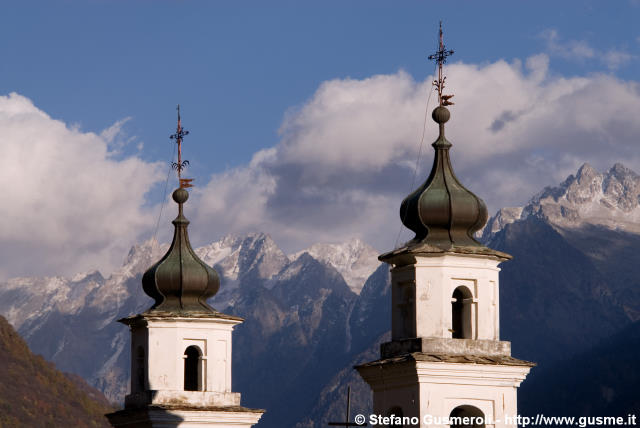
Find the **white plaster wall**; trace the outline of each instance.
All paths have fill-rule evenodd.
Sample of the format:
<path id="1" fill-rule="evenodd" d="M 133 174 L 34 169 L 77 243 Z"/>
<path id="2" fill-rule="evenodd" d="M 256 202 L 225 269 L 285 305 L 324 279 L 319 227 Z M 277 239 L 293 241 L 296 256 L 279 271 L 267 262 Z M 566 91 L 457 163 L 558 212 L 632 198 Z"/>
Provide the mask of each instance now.
<path id="1" fill-rule="evenodd" d="M 495 423 L 486 425 L 492 428 L 517 427 L 513 423 L 508 425 L 505 416 L 513 417 L 517 416 L 517 388 L 529 372 L 531 367 L 503 365 L 417 361 L 413 363 L 407 361 L 359 368 L 359 372 L 373 390 L 374 413 L 384 415 L 394 406 L 402 407 L 404 416 L 419 416 L 422 427 L 426 427 L 425 416 L 448 418 L 454 408 L 463 405 L 470 405 L 479 409 Z M 391 271 L 392 289 L 392 339 L 396 340 L 416 337 L 452 339 L 452 294 L 458 286 L 465 286 L 471 294 L 471 339 L 499 341 L 499 260 L 489 256 L 447 254 L 428 257 L 418 257 L 413 265 L 394 267 Z"/>
<path id="2" fill-rule="evenodd" d="M 182 368 L 182 359 L 176 358 L 177 346 L 179 342 L 177 329 L 170 326 L 162 327 L 151 324 L 148 327 L 148 368 L 149 390 L 173 390 L 178 389 L 178 374 Z"/>
<path id="3" fill-rule="evenodd" d="M 184 353 L 187 347 L 193 345 L 198 346 L 202 353 L 203 378 L 202 383 L 204 391 L 221 392 L 219 393 L 231 392 L 231 374 L 232 332 L 233 328 L 239 321 L 213 318 L 199 319 L 173 318 L 175 319 L 147 319 L 147 326 L 140 326 L 132 328 L 132 349 L 134 353 L 138 345 L 143 345 L 147 354 L 148 389 L 159 391 L 168 390 L 181 392 L 184 388 Z"/>
<path id="4" fill-rule="evenodd" d="M 434 257 L 418 257 L 414 265 L 393 268 L 391 272 L 392 278 L 392 335 L 394 340 L 415 337 L 428 337 L 451 338 L 452 321 L 451 298 L 455 289 L 459 286 L 466 286 L 473 296 L 472 311 L 472 339 L 499 340 L 499 261 L 487 256 L 474 256 L 451 254 Z M 410 286 L 415 286 L 415 295 L 412 302 L 406 302 L 403 290 Z M 413 304 L 411 311 L 403 310 L 401 304 Z M 408 323 L 413 325 L 410 329 L 406 327 Z"/>
<path id="5" fill-rule="evenodd" d="M 176 410 L 169 412 L 170 416 L 162 415 L 155 417 L 153 427 L 159 427 L 201 428 L 205 427 L 226 428 L 248 428 L 256 424 L 262 416 L 262 412 L 233 412 L 211 411 L 185 411 Z M 174 419 L 182 419 L 178 423 L 171 421 Z"/>
<path id="6" fill-rule="evenodd" d="M 529 372 L 530 368 L 523 366 L 512 366 L 417 362 L 416 366 L 421 390 L 421 416 L 428 415 L 448 417 L 453 409 L 462 405 L 471 405 L 481 410 L 486 418 L 489 417 L 493 423 L 485 426 L 498 428 L 515 427 L 515 424 L 507 424 L 504 416 L 517 416 L 517 388 Z"/>
<path id="7" fill-rule="evenodd" d="M 134 391 L 125 398 L 126 408 L 150 406 L 167 406 L 166 408 L 149 407 L 147 412 L 127 415 L 112 421 L 113 426 L 123 428 L 146 426 L 161 428 L 175 427 L 188 428 L 202 427 L 235 428 L 243 427 L 248 428 L 256 424 L 263 414 L 262 410 L 237 410 L 241 402 L 240 394 L 231 391 L 232 329 L 242 321 L 236 319 L 212 318 L 156 317 L 142 315 L 131 322 L 132 375 L 137 370 L 136 351 L 140 345 L 145 350 L 148 384 L 142 391 L 136 386 Z M 188 346 L 198 346 L 202 355 L 202 391 L 184 391 L 184 352 Z M 132 376 L 132 388 L 136 382 Z"/>
<path id="8" fill-rule="evenodd" d="M 374 413 L 386 415 L 389 409 L 395 406 L 401 407 L 405 416 L 418 416 L 421 423 L 420 427 L 426 427 L 425 416 L 429 415 L 442 420 L 450 415 L 453 409 L 462 405 L 470 405 L 478 408 L 495 423 L 487 424 L 487 428 L 515 428 L 516 424 L 507 424 L 505 416 L 513 417 L 517 415 L 517 388 L 531 369 L 526 366 L 512 366 L 427 362 L 418 362 L 414 364 L 394 364 L 384 367 L 371 367 L 361 371 L 364 379 L 369 383 L 373 390 Z"/>
<path id="9" fill-rule="evenodd" d="M 112 421 L 112 425 L 117 428 L 136 428 L 140 426 L 158 428 L 203 428 L 207 427 L 224 428 L 248 428 L 256 424 L 261 418 L 263 411 L 233 411 L 197 410 L 183 410 L 175 409 L 169 410 L 152 408 L 146 412 L 124 418 L 117 421 Z"/>
<path id="10" fill-rule="evenodd" d="M 374 391 L 373 400 L 373 407 L 375 415 L 390 416 L 390 410 L 396 407 L 401 407 L 403 416 L 407 417 L 418 416 L 420 409 L 420 391 L 418 383 L 411 383 L 413 384 L 384 387 L 381 385 L 378 389 Z"/>

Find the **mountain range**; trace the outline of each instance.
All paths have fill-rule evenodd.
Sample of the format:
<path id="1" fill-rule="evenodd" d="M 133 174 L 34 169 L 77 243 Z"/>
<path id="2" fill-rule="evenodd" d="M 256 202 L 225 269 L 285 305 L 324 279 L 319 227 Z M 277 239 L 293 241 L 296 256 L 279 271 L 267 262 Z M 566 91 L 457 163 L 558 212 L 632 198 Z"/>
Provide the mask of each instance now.
<path id="1" fill-rule="evenodd" d="M 304 251 L 287 256 L 267 234 L 255 233 L 242 236 L 228 236 L 195 251 L 221 274 L 221 290 L 210 302 L 219 311 L 246 318 L 235 330 L 233 357 L 234 391 L 243 392 L 243 405 L 268 409 L 259 428 L 316 427 L 344 418 L 346 385 L 352 385 L 352 410 L 366 413 L 370 407 L 370 392 L 352 368 L 357 363 L 378 358 L 378 344 L 388 339 L 390 324 L 390 291 L 388 267 L 377 261 L 377 251 L 357 239 L 341 244 L 316 244 Z M 512 254 L 514 259 L 501 265 L 501 338 L 511 341 L 514 356 L 539 363 L 522 387 L 519 402 L 523 409 L 548 408 L 552 396 L 537 384 L 562 392 L 576 386 L 553 373 L 558 370 L 583 376 L 589 361 L 609 373 L 618 370 L 616 357 L 624 358 L 623 337 L 636 337 L 640 315 L 640 265 L 637 254 L 640 249 L 640 176 L 618 163 L 602 174 L 586 164 L 558 186 L 544 189 L 524 206 L 499 210 L 482 232 L 482 240 L 492 248 Z M 122 267 L 106 277 L 96 270 L 71 277 L 14 278 L 0 284 L 0 311 L 34 350 L 64 371 L 75 373 L 106 394 L 111 401 L 121 402 L 127 390 L 129 363 L 129 332 L 114 320 L 148 309 L 152 302 L 141 289 L 141 274 L 166 251 L 167 246 L 150 241 L 132 247 Z M 624 397 L 639 386 L 637 372 L 633 382 L 606 382 L 609 376 L 590 377 L 603 385 L 583 389 L 582 406 L 568 408 L 584 414 L 585 404 L 612 397 Z M 638 403 L 630 400 L 615 411 L 627 411 Z M 630 370 L 630 362 L 621 360 L 619 369 Z"/>
<path id="2" fill-rule="evenodd" d="M 602 226 L 609 229 L 640 233 L 640 177 L 633 171 L 618 163 L 605 173 L 600 173 L 586 163 L 580 167 L 575 175 L 571 175 L 558 186 L 546 188 L 532 198 L 526 206 L 501 208 L 488 222 L 482 233 L 482 238 L 485 242 L 508 224 L 531 217 L 541 218 L 559 228 L 577 229 L 586 226 Z"/>

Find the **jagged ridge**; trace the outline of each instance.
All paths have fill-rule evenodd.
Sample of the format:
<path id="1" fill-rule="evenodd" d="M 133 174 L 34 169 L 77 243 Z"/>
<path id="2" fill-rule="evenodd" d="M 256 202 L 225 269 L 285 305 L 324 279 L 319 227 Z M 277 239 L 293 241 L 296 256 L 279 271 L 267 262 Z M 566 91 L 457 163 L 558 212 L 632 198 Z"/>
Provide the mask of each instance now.
<path id="1" fill-rule="evenodd" d="M 482 233 L 482 238 L 485 242 L 508 224 L 533 216 L 543 219 L 558 227 L 567 228 L 575 228 L 587 225 L 600 225 L 612 229 L 623 230 L 640 234 L 640 176 L 618 162 L 605 173 L 600 173 L 587 163 L 580 167 L 575 175 L 571 175 L 558 186 L 546 188 L 534 197 L 523 207 L 510 207 L 500 209 L 488 222 Z"/>

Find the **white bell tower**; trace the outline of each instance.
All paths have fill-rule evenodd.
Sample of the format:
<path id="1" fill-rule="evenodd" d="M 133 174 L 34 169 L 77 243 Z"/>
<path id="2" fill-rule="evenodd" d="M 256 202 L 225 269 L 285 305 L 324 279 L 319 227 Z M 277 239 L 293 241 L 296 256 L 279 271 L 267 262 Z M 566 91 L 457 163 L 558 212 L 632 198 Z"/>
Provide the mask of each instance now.
<path id="1" fill-rule="evenodd" d="M 241 318 L 220 313 L 207 304 L 207 300 L 218 292 L 220 282 L 217 273 L 196 256 L 190 244 L 187 229 L 189 222 L 183 215 L 183 205 L 190 195 L 183 187 L 189 187 L 189 181 L 181 178 L 180 173 L 185 164 L 181 159 L 181 141 L 186 132 L 182 130 L 178 112 L 178 131 L 173 137 L 177 140 L 179 156 L 177 166 L 181 187 L 173 192 L 173 199 L 178 205 L 178 216 L 173 222 L 175 230 L 172 244 L 163 258 L 145 272 L 141 281 L 144 290 L 156 303 L 144 313 L 118 320 L 129 326 L 131 333 L 131 393 L 125 397 L 125 409 L 106 415 L 113 426 L 119 428 L 139 427 L 154 428 L 182 427 L 249 428 L 258 422 L 265 411 L 241 407 L 240 393 L 232 392 L 231 374 L 232 362 L 232 329 L 242 322 Z"/>
<path id="2" fill-rule="evenodd" d="M 510 259 L 509 255 L 483 246 L 472 237 L 487 221 L 487 211 L 483 201 L 463 186 L 455 177 L 449 157 L 450 142 L 444 137 L 444 125 L 450 117 L 448 108 L 450 96 L 441 94 L 444 84 L 442 65 L 453 52 L 445 50 L 440 29 L 440 50 L 431 57 L 439 63 L 439 76 L 435 82 L 441 103 L 431 115 L 439 125 L 440 135 L 433 145 L 435 152 L 433 168 L 426 182 L 404 200 L 400 211 L 402 222 L 416 233 L 416 237 L 402 247 L 378 257 L 391 266 L 392 308 L 392 340 L 381 345 L 381 359 L 355 367 L 373 390 L 374 415 L 396 418 L 385 422 L 388 426 L 517 427 L 517 388 L 535 364 L 511 357 L 510 342 L 499 340 L 499 264 Z"/>
<path id="3" fill-rule="evenodd" d="M 455 248 L 445 252 L 426 245 L 419 247 L 405 247 L 380 257 L 391 265 L 392 309 L 392 340 L 381 345 L 381 359 L 356 367 L 373 391 L 374 414 L 385 416 L 415 417 L 421 424 L 408 426 L 484 426 L 473 424 L 447 424 L 450 416 L 481 416 L 487 427 L 516 427 L 517 405 L 517 389 L 534 364 L 511 357 L 510 342 L 499 340 L 499 297 L 498 264 L 508 257 L 498 252 L 473 254 L 457 253 Z"/>
<path id="4" fill-rule="evenodd" d="M 131 393 L 125 397 L 125 409 L 107 415 L 112 425 L 117 428 L 134 427 L 208 427 L 227 428 L 250 427 L 257 423 L 264 411 L 245 408 L 240 405 L 240 393 L 231 391 L 232 331 L 243 319 L 217 312 L 206 303 L 206 299 L 214 295 L 219 290 L 219 278 L 215 271 L 199 259 L 190 246 L 187 231 L 188 220 L 183 216 L 183 204 L 188 198 L 187 190 L 180 188 L 173 193 L 173 198 L 179 205 L 179 216 L 174 220 L 175 232 L 173 242 L 167 254 L 144 274 L 142 281 L 145 292 L 155 299 L 156 303 L 144 313 L 118 320 L 131 328 Z"/>

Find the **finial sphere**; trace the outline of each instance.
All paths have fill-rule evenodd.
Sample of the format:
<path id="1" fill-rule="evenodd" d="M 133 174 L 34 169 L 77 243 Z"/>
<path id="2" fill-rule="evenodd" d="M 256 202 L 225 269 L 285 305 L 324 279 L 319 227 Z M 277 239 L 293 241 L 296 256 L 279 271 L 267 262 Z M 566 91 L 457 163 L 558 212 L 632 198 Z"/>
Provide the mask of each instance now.
<path id="1" fill-rule="evenodd" d="M 447 108 L 442 106 L 439 106 L 434 109 L 432 113 L 432 117 L 434 121 L 440 124 L 442 124 L 448 121 L 450 117 L 450 113 L 448 109 Z"/>
<path id="2" fill-rule="evenodd" d="M 173 192 L 172 196 L 174 201 L 179 204 L 183 204 L 184 203 L 188 200 L 189 194 L 184 188 L 178 188 Z"/>

